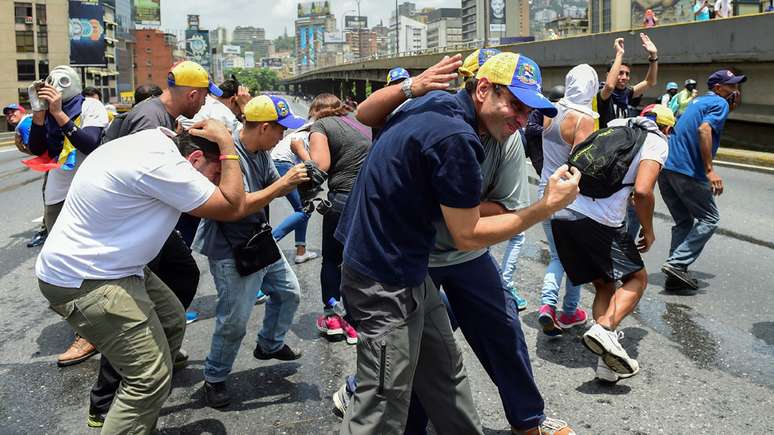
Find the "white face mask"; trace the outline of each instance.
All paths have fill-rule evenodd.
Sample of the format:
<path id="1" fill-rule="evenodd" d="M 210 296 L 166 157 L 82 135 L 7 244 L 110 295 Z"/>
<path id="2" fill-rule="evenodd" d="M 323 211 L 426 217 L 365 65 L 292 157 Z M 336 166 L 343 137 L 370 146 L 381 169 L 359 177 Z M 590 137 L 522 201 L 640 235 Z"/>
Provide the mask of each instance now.
<path id="1" fill-rule="evenodd" d="M 62 101 L 67 101 L 83 92 L 80 78 L 75 70 L 68 66 L 58 66 L 52 70 L 45 80 L 45 83 L 57 89 L 62 95 Z"/>

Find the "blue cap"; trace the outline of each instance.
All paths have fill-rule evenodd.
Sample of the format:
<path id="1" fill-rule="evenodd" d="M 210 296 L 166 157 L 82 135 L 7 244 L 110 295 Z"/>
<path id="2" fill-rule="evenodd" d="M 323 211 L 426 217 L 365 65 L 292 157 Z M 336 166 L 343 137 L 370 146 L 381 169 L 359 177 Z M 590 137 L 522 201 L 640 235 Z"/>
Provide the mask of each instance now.
<path id="1" fill-rule="evenodd" d="M 406 79 L 410 78 L 408 71 L 401 67 L 397 67 L 390 70 L 387 76 L 387 81 L 386 85 L 390 85 Z"/>
<path id="2" fill-rule="evenodd" d="M 714 73 L 709 76 L 708 81 L 708 86 L 711 90 L 716 84 L 737 84 L 745 82 L 747 80 L 746 76 L 742 75 L 735 75 L 732 71 L 725 69 L 714 72 Z"/>
<path id="3" fill-rule="evenodd" d="M 509 52 L 502 52 L 491 57 L 482 65 L 477 74 L 478 79 L 486 78 L 491 83 L 505 86 L 517 99 L 530 108 L 538 110 L 545 116 L 552 117 L 557 115 L 557 109 L 542 93 L 542 80 L 539 66 L 531 59 L 526 56 Z"/>
<path id="4" fill-rule="evenodd" d="M 5 115 L 7 112 L 19 110 L 25 113 L 26 111 L 23 107 L 16 103 L 11 103 L 3 108 L 3 114 Z"/>
<path id="5" fill-rule="evenodd" d="M 666 90 L 676 90 L 680 88 L 676 82 L 668 82 L 666 86 Z"/>

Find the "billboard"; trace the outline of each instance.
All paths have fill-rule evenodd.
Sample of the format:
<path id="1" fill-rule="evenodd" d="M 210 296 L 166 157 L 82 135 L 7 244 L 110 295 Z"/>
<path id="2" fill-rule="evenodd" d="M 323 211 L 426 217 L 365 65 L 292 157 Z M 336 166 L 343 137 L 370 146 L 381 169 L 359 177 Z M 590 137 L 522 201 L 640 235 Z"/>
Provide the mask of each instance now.
<path id="1" fill-rule="evenodd" d="M 506 11 L 505 0 L 490 0 L 489 5 L 489 32 L 506 32 Z"/>
<path id="2" fill-rule="evenodd" d="M 297 8 L 297 14 L 298 18 L 330 15 L 330 1 L 312 1 L 310 2 L 299 2 Z"/>
<path id="3" fill-rule="evenodd" d="M 160 0 L 134 0 L 135 17 L 134 20 L 137 24 L 146 25 L 152 25 L 159 26 L 161 22 L 160 18 Z"/>
<path id="4" fill-rule="evenodd" d="M 329 44 L 341 43 L 345 43 L 345 39 L 343 35 L 339 33 L 335 33 L 325 32 L 324 35 L 324 43 Z"/>
<path id="5" fill-rule="evenodd" d="M 560 17 L 579 18 L 587 17 L 586 12 L 589 7 L 589 0 L 564 0 L 560 2 L 551 0 L 533 0 L 530 5 L 530 33 L 535 36 L 539 40 L 547 37 L 546 24 Z"/>
<path id="6" fill-rule="evenodd" d="M 244 64 L 245 68 L 255 68 L 255 61 L 254 52 L 250 51 L 246 51 L 244 54 Z"/>
<path id="7" fill-rule="evenodd" d="M 222 52 L 224 54 L 235 54 L 237 55 L 241 54 L 241 47 L 237 45 L 223 45 Z"/>
<path id="8" fill-rule="evenodd" d="M 344 16 L 344 29 L 347 30 L 368 29 L 367 16 Z"/>
<path id="9" fill-rule="evenodd" d="M 187 15 L 187 21 L 188 29 L 195 30 L 199 30 L 200 19 L 200 15 Z"/>
<path id="10" fill-rule="evenodd" d="M 210 69 L 210 55 L 209 32 L 206 30 L 185 30 L 186 44 L 186 58 L 199 64 L 205 69 L 209 71 Z"/>
<path id="11" fill-rule="evenodd" d="M 693 21 L 693 17 L 692 7 L 693 1 L 689 0 L 669 0 L 656 2 L 651 0 L 633 0 L 631 3 L 631 23 L 632 27 L 639 27 L 643 25 L 644 16 L 647 9 L 652 9 L 658 19 L 658 23 L 662 24 Z"/>
<path id="12" fill-rule="evenodd" d="M 283 63 L 281 58 L 273 57 L 269 57 L 271 58 L 262 58 L 261 61 L 261 67 L 265 68 L 269 68 L 278 69 L 282 68 Z"/>
<path id="13" fill-rule="evenodd" d="M 75 66 L 106 66 L 105 51 L 106 46 L 104 26 L 104 7 L 93 3 L 84 3 L 80 1 L 69 0 L 69 28 L 70 50 L 70 65 Z"/>

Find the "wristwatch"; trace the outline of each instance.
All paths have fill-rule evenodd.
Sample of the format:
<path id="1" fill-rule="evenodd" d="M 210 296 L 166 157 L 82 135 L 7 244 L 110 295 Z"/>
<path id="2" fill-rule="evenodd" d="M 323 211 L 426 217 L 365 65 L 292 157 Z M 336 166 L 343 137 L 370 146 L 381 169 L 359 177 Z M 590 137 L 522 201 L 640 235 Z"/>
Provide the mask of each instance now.
<path id="1" fill-rule="evenodd" d="M 412 99 L 414 96 L 411 90 L 411 86 L 413 82 L 412 78 L 406 78 L 401 84 L 401 89 L 404 95 L 407 99 Z"/>

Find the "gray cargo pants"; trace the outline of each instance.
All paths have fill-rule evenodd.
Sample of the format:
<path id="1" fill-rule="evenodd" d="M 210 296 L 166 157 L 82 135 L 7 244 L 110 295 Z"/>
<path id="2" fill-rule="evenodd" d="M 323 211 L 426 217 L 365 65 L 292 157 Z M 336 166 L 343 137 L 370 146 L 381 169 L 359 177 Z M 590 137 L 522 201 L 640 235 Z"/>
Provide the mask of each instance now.
<path id="1" fill-rule="evenodd" d="M 348 311 L 358 329 L 357 362 L 357 389 L 348 408 L 340 431 L 341 435 L 402 434 L 406 423 L 413 386 L 422 403 L 433 404 L 426 407 L 429 417 L 438 433 L 446 435 L 463 434 L 482 434 L 481 424 L 473 401 L 461 354 L 455 342 L 446 310 L 429 276 L 417 287 L 404 288 L 385 285 L 372 280 L 346 266 L 342 266 L 341 290 Z"/>

